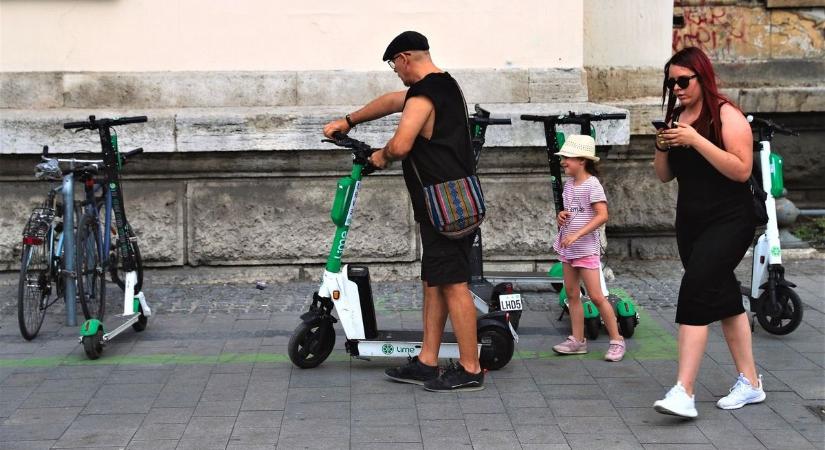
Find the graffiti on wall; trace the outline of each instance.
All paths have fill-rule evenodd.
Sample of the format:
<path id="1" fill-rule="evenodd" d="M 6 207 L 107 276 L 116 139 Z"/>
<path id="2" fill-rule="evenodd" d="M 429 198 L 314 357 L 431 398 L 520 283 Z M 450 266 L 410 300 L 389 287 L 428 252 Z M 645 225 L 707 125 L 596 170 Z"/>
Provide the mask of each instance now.
<path id="1" fill-rule="evenodd" d="M 681 8 L 685 27 L 674 29 L 672 44 L 674 52 L 686 47 L 693 46 L 700 48 L 715 60 L 750 59 L 759 59 L 767 57 L 769 52 L 769 38 L 770 27 L 769 18 L 764 9 L 721 6 L 686 6 Z"/>

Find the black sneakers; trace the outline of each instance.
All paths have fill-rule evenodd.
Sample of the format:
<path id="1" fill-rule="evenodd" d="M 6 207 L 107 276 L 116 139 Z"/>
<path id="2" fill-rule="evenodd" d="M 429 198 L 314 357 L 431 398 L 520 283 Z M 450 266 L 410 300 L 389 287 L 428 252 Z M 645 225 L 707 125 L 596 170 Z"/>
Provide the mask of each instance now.
<path id="1" fill-rule="evenodd" d="M 401 382 L 422 385 L 427 381 L 438 377 L 438 367 L 426 365 L 420 362 L 417 357 L 408 357 L 408 364 L 393 368 L 389 368 L 385 370 L 386 376 L 396 381 Z"/>
<path id="2" fill-rule="evenodd" d="M 423 383 L 425 389 L 429 391 L 438 392 L 480 391 L 484 389 L 483 383 L 484 379 L 484 374 L 483 370 L 476 374 L 471 374 L 464 370 L 460 363 L 454 363 L 447 367 L 445 371 L 439 376 Z"/>

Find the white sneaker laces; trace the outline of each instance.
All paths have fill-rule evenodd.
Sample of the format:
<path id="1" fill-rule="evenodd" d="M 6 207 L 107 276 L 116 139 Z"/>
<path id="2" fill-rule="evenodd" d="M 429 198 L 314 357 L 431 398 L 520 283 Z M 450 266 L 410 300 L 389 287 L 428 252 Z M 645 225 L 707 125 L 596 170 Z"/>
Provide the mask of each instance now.
<path id="1" fill-rule="evenodd" d="M 740 375 L 737 380 L 733 387 L 729 389 L 729 393 L 744 393 L 753 390 L 757 390 L 756 386 L 751 383 L 742 375 Z"/>

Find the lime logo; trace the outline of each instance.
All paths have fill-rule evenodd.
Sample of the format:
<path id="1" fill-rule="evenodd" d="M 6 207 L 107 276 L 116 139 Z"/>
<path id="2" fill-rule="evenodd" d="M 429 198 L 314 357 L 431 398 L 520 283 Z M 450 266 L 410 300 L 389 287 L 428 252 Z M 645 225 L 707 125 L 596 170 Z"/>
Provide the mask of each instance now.
<path id="1" fill-rule="evenodd" d="M 382 347 L 382 352 L 387 355 L 391 355 L 394 351 L 394 346 L 391 344 L 383 344 Z"/>
<path id="2" fill-rule="evenodd" d="M 111 190 L 117 189 L 116 188 L 116 184 L 111 182 L 109 186 Z"/>
<path id="3" fill-rule="evenodd" d="M 775 247 L 771 248 L 771 255 L 774 256 L 779 256 L 781 255 L 781 251 L 779 247 Z"/>

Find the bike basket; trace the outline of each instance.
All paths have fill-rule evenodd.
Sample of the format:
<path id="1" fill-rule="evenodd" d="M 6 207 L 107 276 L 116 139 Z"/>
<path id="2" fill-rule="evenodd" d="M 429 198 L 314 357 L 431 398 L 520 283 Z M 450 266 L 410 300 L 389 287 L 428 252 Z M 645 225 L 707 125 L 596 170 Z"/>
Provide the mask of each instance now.
<path id="1" fill-rule="evenodd" d="M 47 234 L 54 216 L 54 210 L 51 208 L 41 207 L 33 210 L 27 222 L 23 232 L 23 243 L 27 245 L 40 245 Z"/>

